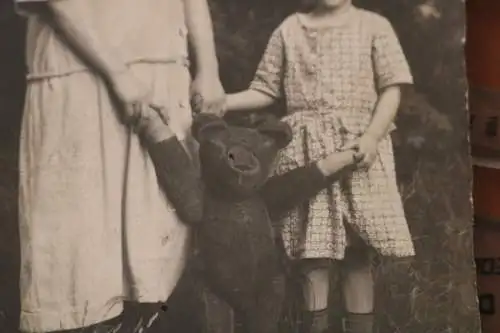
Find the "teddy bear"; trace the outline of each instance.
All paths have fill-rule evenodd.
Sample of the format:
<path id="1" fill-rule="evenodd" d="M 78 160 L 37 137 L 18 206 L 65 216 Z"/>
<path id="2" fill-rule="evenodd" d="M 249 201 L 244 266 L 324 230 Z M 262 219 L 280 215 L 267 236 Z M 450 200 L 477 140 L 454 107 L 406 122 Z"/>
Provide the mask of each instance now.
<path id="1" fill-rule="evenodd" d="M 138 128 L 155 168 L 159 184 L 172 204 L 181 220 L 191 226 L 197 251 L 197 258 L 202 264 L 198 276 L 212 293 L 229 305 L 240 320 L 246 333 L 278 333 L 285 310 L 287 288 L 286 255 L 280 241 L 279 225 L 272 224 L 285 212 L 306 201 L 338 179 L 343 172 L 348 172 L 360 158 L 354 150 L 335 153 L 315 163 L 294 169 L 283 175 L 273 175 L 273 163 L 278 153 L 291 141 L 291 130 L 288 125 L 271 116 L 263 116 L 246 124 L 232 124 L 215 115 L 199 114 L 193 119 L 192 134 L 198 143 L 198 163 L 194 163 L 187 151 L 166 125 L 150 114 Z"/>

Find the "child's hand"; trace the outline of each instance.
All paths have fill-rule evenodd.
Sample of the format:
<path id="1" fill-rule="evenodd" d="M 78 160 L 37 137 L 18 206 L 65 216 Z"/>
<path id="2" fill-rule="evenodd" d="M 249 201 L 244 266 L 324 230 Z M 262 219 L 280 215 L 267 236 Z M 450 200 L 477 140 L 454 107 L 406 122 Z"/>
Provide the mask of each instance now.
<path id="1" fill-rule="evenodd" d="M 359 153 L 364 157 L 359 161 L 358 166 L 362 168 L 367 169 L 372 165 L 376 158 L 377 154 L 378 142 L 376 138 L 369 134 L 365 134 L 361 136 L 361 137 L 354 141 L 346 144 L 343 148 L 345 150 L 358 149 Z"/>
<path id="2" fill-rule="evenodd" d="M 318 167 L 323 174 L 323 175 L 327 177 L 332 175 L 347 167 L 357 167 L 362 160 L 366 157 L 356 149 L 350 149 L 339 152 L 332 153 L 322 160 L 320 160 L 317 164 Z"/>
<path id="3" fill-rule="evenodd" d="M 228 108 L 227 107 L 227 95 L 225 95 L 221 105 L 219 108 L 206 109 L 205 111 L 199 111 L 202 112 L 210 114 L 213 114 L 219 117 L 223 117 L 227 112 Z"/>
<path id="4" fill-rule="evenodd" d="M 197 113 L 210 113 L 218 115 L 222 115 L 225 108 L 225 92 L 220 81 L 217 76 L 208 76 L 199 74 L 193 81 L 191 88 L 191 96 L 193 111 Z"/>

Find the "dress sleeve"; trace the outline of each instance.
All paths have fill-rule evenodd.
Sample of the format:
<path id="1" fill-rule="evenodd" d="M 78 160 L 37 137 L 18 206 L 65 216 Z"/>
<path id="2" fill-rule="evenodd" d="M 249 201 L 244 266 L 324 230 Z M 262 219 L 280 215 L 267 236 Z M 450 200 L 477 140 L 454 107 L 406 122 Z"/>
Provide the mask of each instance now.
<path id="1" fill-rule="evenodd" d="M 283 36 L 280 29 L 274 31 L 269 40 L 265 51 L 258 66 L 253 80 L 250 86 L 250 89 L 259 91 L 277 99 L 281 97 L 282 93 L 282 86 L 284 66 L 285 56 Z"/>
<path id="2" fill-rule="evenodd" d="M 380 17 L 376 20 L 372 48 L 372 53 L 376 83 L 379 90 L 392 85 L 403 84 L 413 84 L 413 78 L 406 58 L 396 34 L 390 22 L 384 18 Z"/>

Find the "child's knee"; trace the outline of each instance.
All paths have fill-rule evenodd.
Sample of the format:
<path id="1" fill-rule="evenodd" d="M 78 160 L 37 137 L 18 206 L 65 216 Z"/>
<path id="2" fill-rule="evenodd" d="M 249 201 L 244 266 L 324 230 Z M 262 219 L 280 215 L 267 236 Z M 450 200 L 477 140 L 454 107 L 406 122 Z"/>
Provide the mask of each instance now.
<path id="1" fill-rule="evenodd" d="M 329 280 L 330 261 L 321 259 L 305 259 L 301 264 L 301 269 L 302 273 L 307 279 L 309 283 L 313 285 L 317 285 L 328 284 Z"/>
<path id="2" fill-rule="evenodd" d="M 328 304 L 328 300 L 330 281 L 330 269 L 328 261 L 320 260 L 304 260 L 304 261 L 301 267 L 303 273 L 305 277 L 304 294 L 308 310 L 312 311 L 319 310 L 326 308 Z"/>

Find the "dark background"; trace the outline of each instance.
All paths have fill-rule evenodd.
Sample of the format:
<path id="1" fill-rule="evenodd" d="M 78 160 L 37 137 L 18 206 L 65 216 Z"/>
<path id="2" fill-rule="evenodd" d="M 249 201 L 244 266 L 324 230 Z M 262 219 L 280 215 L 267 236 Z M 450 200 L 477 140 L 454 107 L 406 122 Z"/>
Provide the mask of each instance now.
<path id="1" fill-rule="evenodd" d="M 410 267 L 387 261 L 378 267 L 381 332 L 437 332 L 470 333 L 479 331 L 473 261 L 470 192 L 471 173 L 467 139 L 466 84 L 463 55 L 464 19 L 463 0 L 357 0 L 358 6 L 382 13 L 393 23 L 409 60 L 416 82 L 415 88 L 405 92 L 398 122 L 399 129 L 394 137 L 398 176 L 408 218 L 417 248 L 417 257 Z M 13 14 L 11 2 L 2 0 L 0 7 L 0 276 L 0 332 L 14 332 L 17 325 L 19 253 L 17 225 L 17 157 L 19 129 L 24 93 L 24 22 Z M 294 0 L 209 0 L 212 9 L 223 82 L 228 92 L 244 88 L 251 79 L 270 33 L 293 8 Z"/>

